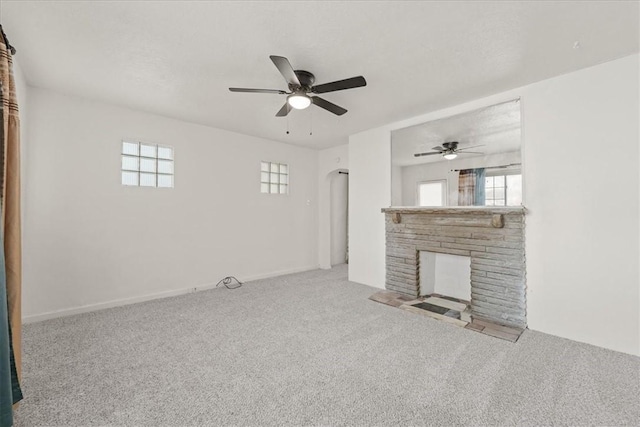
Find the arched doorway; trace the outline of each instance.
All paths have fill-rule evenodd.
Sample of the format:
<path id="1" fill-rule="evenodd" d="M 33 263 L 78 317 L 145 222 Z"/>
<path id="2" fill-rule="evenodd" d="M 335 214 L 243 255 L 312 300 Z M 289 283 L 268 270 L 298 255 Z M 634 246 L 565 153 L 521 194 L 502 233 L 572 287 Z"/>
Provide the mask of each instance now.
<path id="1" fill-rule="evenodd" d="M 348 199 L 349 175 L 347 170 L 342 169 L 329 173 L 330 185 L 330 264 L 332 266 L 343 264 L 348 262 Z"/>

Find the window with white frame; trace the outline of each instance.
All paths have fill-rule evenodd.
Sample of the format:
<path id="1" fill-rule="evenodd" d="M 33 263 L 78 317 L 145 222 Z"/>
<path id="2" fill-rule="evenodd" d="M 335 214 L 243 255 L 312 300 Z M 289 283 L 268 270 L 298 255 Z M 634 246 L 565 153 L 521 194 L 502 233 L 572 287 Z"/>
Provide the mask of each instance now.
<path id="1" fill-rule="evenodd" d="M 417 196 L 418 206 L 445 206 L 446 204 L 447 180 L 437 180 L 435 181 L 431 181 L 419 182 L 417 185 Z"/>
<path id="2" fill-rule="evenodd" d="M 171 147 L 139 142 L 123 141 L 121 155 L 121 181 L 124 186 L 156 187 L 161 188 L 174 188 L 174 149 Z"/>
<path id="3" fill-rule="evenodd" d="M 289 184 L 289 172 L 288 165 L 282 163 L 262 161 L 261 164 L 261 193 L 274 194 L 288 194 Z"/>
<path id="4" fill-rule="evenodd" d="M 522 203 L 522 176 L 519 171 L 509 173 L 502 173 L 494 175 L 488 175 L 485 179 L 485 206 L 520 206 Z"/>

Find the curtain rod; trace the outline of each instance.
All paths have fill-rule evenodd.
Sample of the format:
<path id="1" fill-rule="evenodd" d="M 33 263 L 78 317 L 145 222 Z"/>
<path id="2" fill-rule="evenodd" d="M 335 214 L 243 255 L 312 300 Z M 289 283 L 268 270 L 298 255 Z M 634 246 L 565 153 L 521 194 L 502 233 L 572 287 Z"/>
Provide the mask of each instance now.
<path id="1" fill-rule="evenodd" d="M 7 49 L 12 53 L 10 54 L 14 55 L 16 54 L 16 50 L 10 43 L 7 37 L 2 28 L 2 25 L 0 25 L 0 32 L 4 42 L 5 42 Z"/>
<path id="2" fill-rule="evenodd" d="M 522 164 L 520 163 L 514 163 L 510 164 L 504 165 L 485 167 L 484 169 L 497 169 L 506 168 L 514 166 L 519 166 Z M 453 169 L 450 171 L 458 172 L 463 170 L 472 169 L 474 168 L 468 168 L 466 169 Z"/>
<path id="3" fill-rule="evenodd" d="M 337 173 L 342 174 L 348 175 L 350 173 L 346 172 L 340 171 Z"/>

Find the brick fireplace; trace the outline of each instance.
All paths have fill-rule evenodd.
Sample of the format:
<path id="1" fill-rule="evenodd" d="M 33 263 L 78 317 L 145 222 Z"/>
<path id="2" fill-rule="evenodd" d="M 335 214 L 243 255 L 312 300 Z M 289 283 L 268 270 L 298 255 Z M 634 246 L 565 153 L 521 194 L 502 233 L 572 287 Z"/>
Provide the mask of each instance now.
<path id="1" fill-rule="evenodd" d="M 471 312 L 473 318 L 486 320 L 520 328 L 526 328 L 524 224 L 525 208 L 472 207 L 423 208 L 382 208 L 385 215 L 386 241 L 386 289 L 413 297 L 420 296 L 420 251 L 468 256 L 471 261 Z"/>

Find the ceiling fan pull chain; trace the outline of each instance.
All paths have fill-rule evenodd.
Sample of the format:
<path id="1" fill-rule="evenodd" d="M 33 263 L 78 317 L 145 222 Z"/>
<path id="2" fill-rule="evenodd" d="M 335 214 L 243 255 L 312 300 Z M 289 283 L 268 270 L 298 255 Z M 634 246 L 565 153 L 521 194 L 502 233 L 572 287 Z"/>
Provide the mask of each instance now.
<path id="1" fill-rule="evenodd" d="M 310 131 L 309 135 L 311 136 L 313 133 L 312 134 L 313 126 L 313 110 L 310 110 Z"/>
<path id="2" fill-rule="evenodd" d="M 289 129 L 289 117 L 287 114 L 286 119 L 286 134 L 288 135 L 290 134 Z"/>

